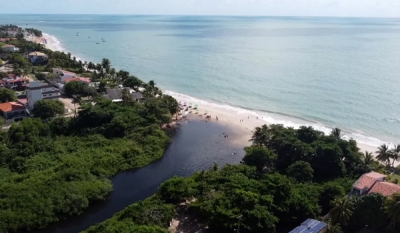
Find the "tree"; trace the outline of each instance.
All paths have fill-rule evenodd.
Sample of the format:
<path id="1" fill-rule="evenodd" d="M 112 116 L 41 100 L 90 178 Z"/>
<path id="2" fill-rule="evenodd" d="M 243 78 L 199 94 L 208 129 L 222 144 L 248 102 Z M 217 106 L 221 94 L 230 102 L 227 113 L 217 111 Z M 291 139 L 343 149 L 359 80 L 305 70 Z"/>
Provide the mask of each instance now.
<path id="1" fill-rule="evenodd" d="M 130 76 L 126 78 L 125 78 L 123 82 L 123 86 L 125 87 L 129 87 L 135 90 L 136 92 L 140 86 L 143 82 L 141 80 L 134 76 Z"/>
<path id="2" fill-rule="evenodd" d="M 132 102 L 132 99 L 129 92 L 126 88 L 123 88 L 122 91 L 122 99 L 125 104 L 130 103 L 128 102 Z"/>
<path id="3" fill-rule="evenodd" d="M 249 147 L 245 147 L 244 149 L 246 153 L 242 161 L 245 164 L 250 166 L 254 166 L 256 167 L 258 171 L 262 171 L 265 168 L 269 170 L 273 170 L 274 168 L 274 163 L 276 160 L 276 156 L 273 152 L 266 148 L 262 146 L 251 146 Z"/>
<path id="4" fill-rule="evenodd" d="M 400 157 L 400 144 L 396 145 L 395 146 L 391 151 L 390 150 L 391 156 L 392 160 L 393 159 L 392 163 L 392 167 L 394 167 L 394 162 L 398 160 Z"/>
<path id="5" fill-rule="evenodd" d="M 386 199 L 385 204 L 385 212 L 390 220 L 394 227 L 394 228 L 398 228 L 400 224 L 400 194 L 394 194 Z"/>
<path id="6" fill-rule="evenodd" d="M 352 200 L 347 197 L 343 197 L 333 200 L 331 204 L 332 208 L 329 213 L 330 216 L 333 224 L 339 223 L 342 227 L 346 226 L 348 222 L 352 215 L 354 208 L 354 204 Z"/>
<path id="7" fill-rule="evenodd" d="M 346 190 L 342 187 L 341 183 L 341 180 L 337 181 L 331 181 L 323 184 L 321 192 L 319 198 L 319 204 L 321 207 L 323 215 L 324 214 L 329 212 L 331 202 L 337 198 L 341 198 L 342 197 L 346 194 Z"/>
<path id="8" fill-rule="evenodd" d="M 64 105 L 61 101 L 57 100 L 40 100 L 34 104 L 34 108 L 32 112 L 33 113 L 35 117 L 41 118 L 43 120 L 49 119 L 55 117 L 64 113 Z"/>
<path id="9" fill-rule="evenodd" d="M 103 58 L 101 63 L 101 67 L 105 70 L 106 73 L 109 73 L 111 67 L 111 63 L 110 63 L 109 59 Z"/>
<path id="10" fill-rule="evenodd" d="M 377 154 L 376 159 L 379 161 L 386 163 L 387 166 L 391 165 L 390 164 L 391 153 L 387 145 L 385 144 L 384 144 L 379 147 L 378 146 L 378 151 L 376 151 Z"/>
<path id="11" fill-rule="evenodd" d="M 256 145 L 267 145 L 270 137 L 270 133 L 267 125 L 265 124 L 260 127 L 256 127 L 254 132 L 253 130 L 253 133 L 252 138 L 249 140 L 251 141 Z"/>
<path id="12" fill-rule="evenodd" d="M 314 171 L 311 166 L 308 162 L 300 161 L 296 161 L 296 162 L 289 166 L 287 170 L 287 175 L 294 178 L 299 182 L 301 183 L 308 182 L 312 181 Z"/>
<path id="13" fill-rule="evenodd" d="M 369 168 L 374 165 L 375 160 L 373 154 L 371 152 L 365 151 L 365 153 L 361 153 L 364 166 L 368 167 Z"/>
<path id="14" fill-rule="evenodd" d="M 172 115 L 178 112 L 179 110 L 179 105 L 176 99 L 171 96 L 167 95 L 163 95 L 161 98 L 161 100 L 166 108 L 170 111 L 171 115 Z"/>
<path id="15" fill-rule="evenodd" d="M 0 102 L 2 103 L 14 101 L 17 99 L 15 92 L 9 89 L 2 87 L 0 87 Z"/>
<path id="16" fill-rule="evenodd" d="M 330 136 L 336 137 L 334 138 L 338 139 L 341 139 L 343 135 L 340 129 L 339 128 L 335 128 L 331 130 Z"/>

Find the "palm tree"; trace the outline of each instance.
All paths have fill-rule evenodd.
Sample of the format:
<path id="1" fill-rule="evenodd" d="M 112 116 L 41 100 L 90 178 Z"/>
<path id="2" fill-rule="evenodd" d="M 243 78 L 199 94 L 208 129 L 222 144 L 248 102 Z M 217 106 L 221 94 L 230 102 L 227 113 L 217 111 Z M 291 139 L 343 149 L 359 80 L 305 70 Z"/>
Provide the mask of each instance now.
<path id="1" fill-rule="evenodd" d="M 392 223 L 395 227 L 398 224 L 400 224 L 400 194 L 395 194 L 391 196 L 387 198 L 386 197 L 385 206 L 385 212 L 387 216 L 392 222 Z"/>
<path id="2" fill-rule="evenodd" d="M 336 128 L 332 129 L 332 130 L 330 134 L 330 136 L 332 136 L 338 139 L 342 139 L 341 138 L 343 135 L 340 129 L 339 128 Z"/>
<path id="3" fill-rule="evenodd" d="M 378 151 L 375 152 L 379 155 L 377 155 L 376 158 L 378 161 L 385 162 L 388 167 L 390 165 L 390 161 L 391 155 L 390 151 L 387 145 L 385 144 L 384 144 L 379 147 L 378 146 Z"/>
<path id="4" fill-rule="evenodd" d="M 131 102 L 132 99 L 131 98 L 129 91 L 125 88 L 123 88 L 122 93 L 122 99 L 124 103 L 127 103 Z"/>
<path id="5" fill-rule="evenodd" d="M 260 127 L 256 127 L 254 132 L 253 133 L 252 138 L 248 141 L 252 141 L 254 145 L 267 145 L 270 137 L 270 134 L 268 126 L 265 124 Z"/>
<path id="6" fill-rule="evenodd" d="M 394 167 L 394 162 L 398 160 L 400 157 L 400 144 L 397 145 L 390 151 L 391 155 L 392 160 L 393 159 L 392 163 L 392 167 Z"/>
<path id="7" fill-rule="evenodd" d="M 368 169 L 366 170 L 372 170 L 372 166 L 374 165 L 375 161 L 373 154 L 371 152 L 365 151 L 365 153 L 360 153 L 363 161 L 364 166 Z"/>
<path id="8" fill-rule="evenodd" d="M 331 203 L 332 208 L 329 213 L 329 214 L 334 224 L 338 223 L 343 227 L 345 226 L 351 217 L 354 209 L 354 203 L 351 198 L 350 200 L 348 197 L 343 197 L 335 199 Z"/>
<path id="9" fill-rule="evenodd" d="M 110 67 L 111 69 L 111 64 L 109 60 L 105 58 L 103 58 L 101 64 L 102 68 L 107 72 L 105 73 L 109 73 Z"/>

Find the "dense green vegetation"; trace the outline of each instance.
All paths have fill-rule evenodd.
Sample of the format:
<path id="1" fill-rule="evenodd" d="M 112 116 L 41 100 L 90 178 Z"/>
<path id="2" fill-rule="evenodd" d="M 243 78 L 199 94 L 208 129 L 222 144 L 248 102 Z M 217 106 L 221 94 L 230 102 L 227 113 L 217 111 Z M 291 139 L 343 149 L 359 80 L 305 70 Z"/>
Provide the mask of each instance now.
<path id="1" fill-rule="evenodd" d="M 334 205 L 335 200 L 339 200 L 349 193 L 352 184 L 358 176 L 373 169 L 382 168 L 376 161 L 364 161 L 364 155 L 360 153 L 354 140 L 346 141 L 340 138 L 340 131 L 334 130 L 331 135 L 325 136 L 322 132 L 316 131 L 309 127 L 303 127 L 297 130 L 277 125 L 256 127 L 252 140 L 253 146 L 245 148 L 246 154 L 241 165 L 229 165 L 219 170 L 216 164 L 208 171 L 201 171 L 187 178 L 174 177 L 162 184 L 156 194 L 143 202 L 149 208 L 156 208 L 160 206 L 172 204 L 176 205 L 182 202 L 191 200 L 186 213 L 198 219 L 215 232 L 233 232 L 240 227 L 240 232 L 287 232 L 308 218 L 318 218 L 327 215 Z M 130 206 L 110 219 L 88 229 L 87 232 L 115 232 L 115 229 L 129 229 L 129 226 L 141 226 L 145 222 L 137 220 L 143 216 L 138 207 L 142 203 L 137 203 Z M 164 227 L 168 226 L 170 219 L 155 218 L 145 224 L 157 227 Z M 330 226 L 331 232 L 341 232 L 339 219 L 333 218 Z M 351 228 L 343 224 L 344 230 L 362 228 L 368 219 L 359 221 Z M 123 230 L 119 232 L 130 232 Z"/>
<path id="2" fill-rule="evenodd" d="M 15 101 L 16 99 L 16 95 L 14 91 L 7 88 L 1 87 L 0 88 L 0 103 L 10 102 L 11 101 Z"/>
<path id="3" fill-rule="evenodd" d="M 41 118 L 42 120 L 46 120 L 52 118 L 53 118 L 64 113 L 64 105 L 61 101 L 57 100 L 49 100 L 43 99 L 45 100 L 41 100 L 37 101 L 34 105 L 34 108 L 32 112 L 33 113 L 35 117 Z"/>
<path id="4" fill-rule="evenodd" d="M 39 37 L 43 36 L 42 33 L 43 32 L 37 29 L 31 28 L 27 28 L 24 30 L 31 34 L 33 34 L 37 37 Z"/>

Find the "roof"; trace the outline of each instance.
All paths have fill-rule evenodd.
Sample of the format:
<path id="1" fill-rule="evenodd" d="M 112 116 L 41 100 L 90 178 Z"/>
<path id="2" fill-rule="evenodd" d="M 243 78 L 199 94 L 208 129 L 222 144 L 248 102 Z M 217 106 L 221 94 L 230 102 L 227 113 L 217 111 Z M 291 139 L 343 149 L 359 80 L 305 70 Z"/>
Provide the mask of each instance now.
<path id="1" fill-rule="evenodd" d="M 353 184 L 353 188 L 355 188 L 361 190 L 367 187 L 368 189 L 371 188 L 377 180 L 382 179 L 386 177 L 386 175 L 375 172 L 372 172 L 364 174 Z"/>
<path id="2" fill-rule="evenodd" d="M 117 88 L 113 89 L 106 89 L 107 94 L 106 97 L 112 100 L 115 100 L 112 102 L 120 102 L 122 99 L 122 88 Z M 142 99 L 143 97 L 142 93 L 136 92 L 131 92 L 131 89 L 126 87 L 125 89 L 130 93 L 131 98 L 134 100 Z"/>
<path id="3" fill-rule="evenodd" d="M 18 102 L 22 104 L 27 104 L 28 101 L 27 98 L 20 98 L 22 99 L 17 99 L 17 103 Z"/>
<path id="4" fill-rule="evenodd" d="M 6 45 L 2 46 L 2 48 L 15 48 L 15 46 L 13 45 Z"/>
<path id="5" fill-rule="evenodd" d="M 9 78 L 13 78 L 14 79 L 18 77 L 16 74 L 7 74 L 8 79 Z"/>
<path id="6" fill-rule="evenodd" d="M 396 193 L 400 193 L 400 186 L 396 184 L 388 182 L 376 182 L 373 186 L 369 192 L 370 193 L 379 193 L 383 195 L 384 196 L 389 196 Z"/>
<path id="7" fill-rule="evenodd" d="M 41 52 L 40 52 L 34 51 L 36 52 L 32 52 L 27 55 L 31 56 L 47 56 L 47 55 Z"/>
<path id="8" fill-rule="evenodd" d="M 21 104 L 16 102 L 8 102 L 4 103 L 1 103 L 0 106 L 0 111 L 4 112 L 8 112 L 16 110 L 23 110 L 25 109 L 24 105 Z"/>
<path id="9" fill-rule="evenodd" d="M 92 81 L 88 78 L 79 77 L 75 78 L 66 78 L 64 79 L 65 83 L 67 83 L 73 81 L 82 82 L 89 83 Z"/>
<path id="10" fill-rule="evenodd" d="M 291 231 L 288 233 L 318 233 L 327 226 L 327 224 L 323 222 L 318 221 L 313 219 L 307 219 L 307 220 L 302 223 L 302 224 Z"/>

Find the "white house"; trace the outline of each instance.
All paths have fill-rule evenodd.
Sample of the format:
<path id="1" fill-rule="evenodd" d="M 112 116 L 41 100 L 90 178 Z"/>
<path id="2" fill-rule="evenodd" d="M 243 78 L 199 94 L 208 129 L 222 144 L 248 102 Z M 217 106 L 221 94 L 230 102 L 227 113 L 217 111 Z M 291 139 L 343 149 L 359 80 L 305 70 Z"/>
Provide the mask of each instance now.
<path id="1" fill-rule="evenodd" d="M 48 56 L 45 54 L 44 53 L 35 51 L 36 52 L 32 52 L 28 54 L 28 58 L 31 63 L 41 62 L 44 61 L 48 60 Z"/>
<path id="2" fill-rule="evenodd" d="M 53 68 L 53 74 L 59 75 L 58 76 L 59 78 L 61 83 L 65 83 L 65 79 L 77 78 L 77 75 L 75 73 L 68 71 L 63 70 L 60 68 Z"/>
<path id="3" fill-rule="evenodd" d="M 57 99 L 61 96 L 60 90 L 48 84 L 42 83 L 39 81 L 31 81 L 28 87 L 26 92 L 27 94 L 28 104 L 28 108 L 30 112 L 33 108 L 35 103 L 40 100 L 45 99 Z"/>
<path id="4" fill-rule="evenodd" d="M 2 46 L 2 52 L 15 52 L 19 51 L 19 48 L 18 48 L 13 45 L 6 45 Z"/>

